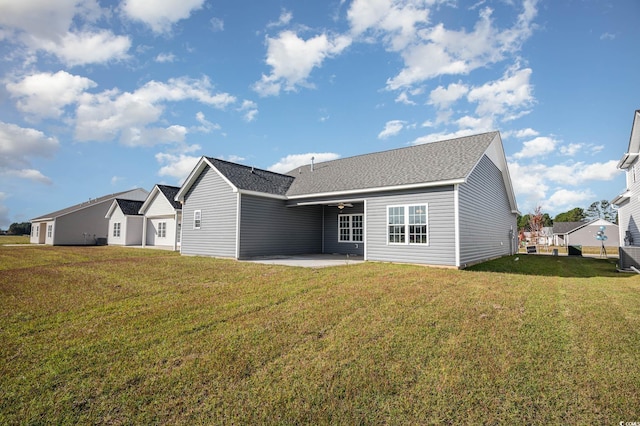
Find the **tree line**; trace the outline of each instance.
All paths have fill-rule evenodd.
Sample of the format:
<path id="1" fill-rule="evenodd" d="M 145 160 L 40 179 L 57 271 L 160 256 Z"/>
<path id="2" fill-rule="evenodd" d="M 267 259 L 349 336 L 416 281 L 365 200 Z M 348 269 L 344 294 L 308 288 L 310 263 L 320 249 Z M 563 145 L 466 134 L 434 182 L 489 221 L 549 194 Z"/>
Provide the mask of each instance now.
<path id="1" fill-rule="evenodd" d="M 13 222 L 9 227 L 7 231 L 1 233 L 5 233 L 9 235 L 29 235 L 31 232 L 31 223 L 29 222 L 20 222 L 22 223 Z"/>
<path id="2" fill-rule="evenodd" d="M 541 211 L 541 207 L 537 207 L 534 212 L 518 216 L 518 230 L 525 231 L 537 230 L 545 227 L 550 227 L 557 222 L 574 222 L 589 221 L 599 219 L 603 219 L 617 224 L 618 219 L 617 212 L 611 204 L 606 200 L 601 200 L 592 203 L 586 210 L 579 207 L 574 208 L 566 212 L 561 213 L 552 218 L 548 214 Z"/>

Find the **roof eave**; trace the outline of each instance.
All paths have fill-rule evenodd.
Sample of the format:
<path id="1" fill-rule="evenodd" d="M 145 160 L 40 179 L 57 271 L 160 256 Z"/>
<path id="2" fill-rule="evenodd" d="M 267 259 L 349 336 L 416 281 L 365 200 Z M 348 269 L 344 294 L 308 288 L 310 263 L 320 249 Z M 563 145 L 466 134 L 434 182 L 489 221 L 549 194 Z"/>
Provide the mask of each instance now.
<path id="1" fill-rule="evenodd" d="M 465 183 L 467 179 L 461 178 L 447 180 L 430 182 L 413 184 L 408 184 L 391 186 L 367 188 L 319 193 L 313 193 L 287 196 L 286 198 L 291 200 L 320 197 L 338 197 L 350 195 L 388 191 L 392 191 L 442 186 L 452 185 Z"/>

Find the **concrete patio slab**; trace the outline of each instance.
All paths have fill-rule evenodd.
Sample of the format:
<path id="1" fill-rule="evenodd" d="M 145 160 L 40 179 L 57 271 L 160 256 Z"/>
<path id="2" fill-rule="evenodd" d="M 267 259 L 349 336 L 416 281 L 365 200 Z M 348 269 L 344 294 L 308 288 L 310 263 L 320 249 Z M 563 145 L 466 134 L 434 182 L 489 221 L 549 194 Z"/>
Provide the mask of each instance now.
<path id="1" fill-rule="evenodd" d="M 310 255 L 280 256 L 260 257 L 249 259 L 248 262 L 266 264 L 282 265 L 287 266 L 315 268 L 319 268 L 335 266 L 341 266 L 359 264 L 364 262 L 363 258 L 360 256 L 332 254 L 312 254 Z"/>

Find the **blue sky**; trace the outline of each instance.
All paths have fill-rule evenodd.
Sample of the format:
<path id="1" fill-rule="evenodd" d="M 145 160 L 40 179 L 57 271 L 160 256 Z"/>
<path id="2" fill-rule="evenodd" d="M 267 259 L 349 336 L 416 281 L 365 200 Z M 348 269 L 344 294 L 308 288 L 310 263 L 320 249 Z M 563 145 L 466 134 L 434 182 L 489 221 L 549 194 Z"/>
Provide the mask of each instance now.
<path id="1" fill-rule="evenodd" d="M 501 133 L 520 210 L 524 215 L 540 204 L 551 216 L 602 199 L 611 199 L 623 191 L 626 179 L 615 166 L 627 148 L 634 110 L 640 108 L 638 0 L 498 0 L 492 1 L 414 0 L 259 1 L 229 0 L 100 1 L 96 0 L 0 0 L 0 155 L 0 228 L 96 197 L 136 187 L 151 189 L 155 183 L 179 185 L 202 154 L 283 173 L 315 157 L 315 162 L 495 130 Z"/>

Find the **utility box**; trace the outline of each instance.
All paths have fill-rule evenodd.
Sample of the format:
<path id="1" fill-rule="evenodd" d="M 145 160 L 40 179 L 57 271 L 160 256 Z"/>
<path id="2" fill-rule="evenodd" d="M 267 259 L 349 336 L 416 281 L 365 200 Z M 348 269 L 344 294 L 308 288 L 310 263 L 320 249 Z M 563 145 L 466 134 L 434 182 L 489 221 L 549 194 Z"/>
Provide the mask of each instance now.
<path id="1" fill-rule="evenodd" d="M 568 255 L 571 256 L 582 256 L 582 246 L 580 245 L 569 245 L 568 248 Z"/>

